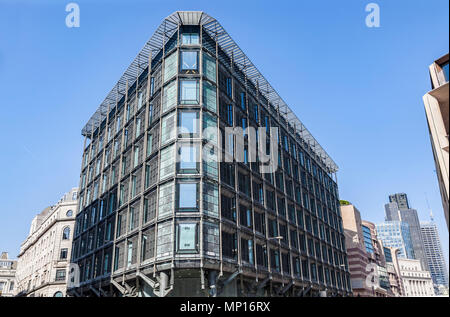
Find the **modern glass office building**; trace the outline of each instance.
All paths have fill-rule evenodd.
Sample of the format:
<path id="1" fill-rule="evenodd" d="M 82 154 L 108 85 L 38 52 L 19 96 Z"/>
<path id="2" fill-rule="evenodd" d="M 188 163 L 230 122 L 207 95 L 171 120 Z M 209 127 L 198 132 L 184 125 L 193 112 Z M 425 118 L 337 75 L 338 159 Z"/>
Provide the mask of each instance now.
<path id="1" fill-rule="evenodd" d="M 415 257 L 408 223 L 400 221 L 388 221 L 376 225 L 377 233 L 378 238 L 382 241 L 384 246 L 399 249 L 398 257 L 403 258 L 414 259 Z"/>
<path id="2" fill-rule="evenodd" d="M 228 34 L 217 20 L 202 12 L 176 12 L 165 19 L 82 130 L 85 141 L 80 178 L 79 209 L 76 219 L 72 261 L 79 266 L 79 282 L 74 268 L 68 293 L 77 296 L 314 296 L 325 290 L 329 296 L 345 296 L 351 292 L 336 178 L 337 166 Z M 266 143 L 255 142 L 250 131 L 241 136 L 226 131 L 230 128 L 258 128 L 256 135 L 269 132 Z M 272 171 L 261 170 L 263 153 L 273 159 L 267 166 L 278 166 Z"/>

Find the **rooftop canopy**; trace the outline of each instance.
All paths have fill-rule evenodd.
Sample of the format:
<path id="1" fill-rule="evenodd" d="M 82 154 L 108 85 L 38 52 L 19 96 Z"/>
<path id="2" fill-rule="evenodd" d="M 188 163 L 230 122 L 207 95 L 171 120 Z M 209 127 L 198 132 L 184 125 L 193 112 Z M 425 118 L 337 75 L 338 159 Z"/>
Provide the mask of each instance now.
<path id="1" fill-rule="evenodd" d="M 108 110 L 114 108 L 116 104 L 125 94 L 126 86 L 130 87 L 141 73 L 144 70 L 148 67 L 149 56 L 156 56 L 167 42 L 177 30 L 179 25 L 201 25 L 212 38 L 216 40 L 218 44 L 227 55 L 232 56 L 234 62 L 248 79 L 254 84 L 269 101 L 273 106 L 279 109 L 281 115 L 285 118 L 301 137 L 312 149 L 317 156 L 321 159 L 328 169 L 330 173 L 336 172 L 339 168 L 278 94 L 256 67 L 239 47 L 216 19 L 201 11 L 178 11 L 173 13 L 164 19 L 150 39 L 149 39 L 133 61 L 87 123 L 82 130 L 82 135 L 89 137 L 93 131 L 97 128 L 106 117 Z"/>

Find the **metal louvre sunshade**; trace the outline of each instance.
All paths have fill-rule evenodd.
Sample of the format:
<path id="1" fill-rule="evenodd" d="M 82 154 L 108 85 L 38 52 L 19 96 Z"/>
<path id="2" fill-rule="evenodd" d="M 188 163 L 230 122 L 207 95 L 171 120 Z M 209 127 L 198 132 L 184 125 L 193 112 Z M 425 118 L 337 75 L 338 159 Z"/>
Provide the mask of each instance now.
<path id="1" fill-rule="evenodd" d="M 335 163 L 283 100 L 256 67 L 234 41 L 217 20 L 203 12 L 199 11 L 179 11 L 173 13 L 164 19 L 155 32 L 127 69 L 82 130 L 82 135 L 89 136 L 101 123 L 106 117 L 108 110 L 112 109 L 115 105 L 125 94 L 128 81 L 129 86 L 133 85 L 140 73 L 147 67 L 150 54 L 155 57 L 175 32 L 179 25 L 202 25 L 204 29 L 212 38 L 216 40 L 221 49 L 229 56 L 233 56 L 233 61 L 242 72 L 261 92 L 269 101 L 274 107 L 278 107 L 281 114 L 291 125 L 305 142 L 311 147 L 314 152 L 324 163 L 331 173 L 337 172 L 338 167 Z"/>

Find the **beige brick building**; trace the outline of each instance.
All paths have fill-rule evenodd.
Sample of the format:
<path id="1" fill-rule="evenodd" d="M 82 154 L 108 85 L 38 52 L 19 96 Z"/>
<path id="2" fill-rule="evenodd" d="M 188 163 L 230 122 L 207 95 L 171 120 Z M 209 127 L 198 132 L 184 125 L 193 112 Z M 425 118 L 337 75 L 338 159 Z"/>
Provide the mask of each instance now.
<path id="1" fill-rule="evenodd" d="M 393 249 L 384 247 L 381 241 L 377 237 L 375 225 L 370 222 L 362 220 L 359 210 L 351 204 L 342 200 L 340 206 L 343 222 L 344 232 L 346 236 L 346 245 L 353 295 L 359 297 L 383 297 L 402 296 L 403 290 L 397 263 L 397 252 Z"/>
<path id="2" fill-rule="evenodd" d="M 67 270 L 70 263 L 74 225 L 77 206 L 77 188 L 74 188 L 64 195 L 56 205 L 46 208 L 33 219 L 31 225 L 29 234 L 25 241 L 22 243 L 20 253 L 18 257 L 17 278 L 15 293 L 20 296 L 37 297 L 59 297 L 66 296 L 67 280 Z"/>

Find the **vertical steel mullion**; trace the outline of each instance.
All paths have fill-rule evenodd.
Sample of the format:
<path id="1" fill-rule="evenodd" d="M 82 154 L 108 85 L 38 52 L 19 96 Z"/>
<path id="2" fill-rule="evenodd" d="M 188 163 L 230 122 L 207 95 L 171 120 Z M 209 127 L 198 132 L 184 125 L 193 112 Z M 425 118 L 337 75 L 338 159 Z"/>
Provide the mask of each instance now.
<path id="1" fill-rule="evenodd" d="M 128 192 L 125 205 L 126 205 L 125 228 L 125 235 L 124 251 L 123 264 L 124 264 L 122 272 L 122 281 L 125 282 L 125 272 L 127 268 L 128 254 L 128 247 L 129 239 L 128 235 L 129 221 L 129 212 L 130 207 L 129 203 L 131 194 L 130 188 L 131 184 L 131 175 L 128 179 Z M 127 128 L 127 124 L 124 117 L 123 122 L 124 126 L 122 132 L 122 149 L 121 158 L 120 179 L 126 175 L 131 173 L 129 172 L 125 173 L 125 175 L 121 175 L 122 171 L 123 158 L 126 153 L 124 151 L 128 145 L 126 147 L 124 143 L 125 135 L 125 129 Z M 127 110 L 128 102 L 128 97 L 129 83 L 127 78 L 126 85 L 125 95 L 124 112 L 124 116 Z M 129 138 L 129 131 L 128 136 Z M 130 160 L 131 162 L 131 157 Z"/>
<path id="2" fill-rule="evenodd" d="M 143 238 L 142 228 L 144 224 L 143 218 L 144 214 L 144 204 L 145 198 L 144 193 L 146 189 L 145 186 L 146 178 L 145 180 L 145 175 L 147 164 L 147 145 L 149 120 L 148 115 L 149 115 L 150 101 L 150 95 L 151 75 L 152 51 L 150 51 L 148 59 L 148 67 L 147 74 L 146 101 L 144 113 L 144 127 L 143 148 L 141 164 L 142 166 L 140 186 L 140 210 L 142 211 L 142 215 L 139 216 L 139 228 L 137 258 L 137 272 L 139 272 L 140 268 L 142 253 L 142 236 Z"/>
<path id="3" fill-rule="evenodd" d="M 175 153 L 174 164 L 174 176 L 172 209 L 172 235 L 173 239 L 172 244 L 172 250 L 171 269 L 175 268 L 175 259 L 177 238 L 176 233 L 177 235 L 176 227 L 177 223 L 176 218 L 176 201 L 177 197 L 176 193 L 177 189 L 177 170 L 178 144 L 178 114 L 179 92 L 179 78 L 180 56 L 180 40 L 179 42 L 180 34 L 180 23 L 178 23 L 177 30 L 177 43 L 175 52 L 171 54 L 176 54 L 176 58 L 177 62 L 176 67 L 176 103 L 175 120 L 174 118 L 175 126 L 175 138 L 174 149 Z M 173 278 L 171 275 L 171 280 Z"/>
<path id="4" fill-rule="evenodd" d="M 158 169 L 156 195 L 156 201 L 155 224 L 155 232 L 154 249 L 154 253 L 153 276 L 156 277 L 156 265 L 157 255 L 158 239 L 157 241 L 158 235 L 158 229 L 159 221 L 158 223 L 159 213 L 159 208 L 160 182 L 160 178 L 159 180 L 160 174 L 161 156 L 162 134 L 162 109 L 164 94 L 164 88 L 163 90 L 164 82 L 165 58 L 165 51 L 166 21 L 164 21 L 164 34 L 162 44 L 161 75 L 161 93 L 160 91 L 161 99 L 160 105 L 160 109 L 159 131 L 160 135 L 159 140 L 158 157 L 158 165 L 157 163 Z M 174 194 L 172 194 L 172 198 L 174 198 Z"/>
<path id="5" fill-rule="evenodd" d="M 223 257 L 222 253 L 223 251 L 223 247 L 222 238 L 223 240 L 222 231 L 222 216 L 221 209 L 222 211 L 221 200 L 222 195 L 221 176 L 221 172 L 220 165 L 222 161 L 222 140 L 220 130 L 220 118 L 216 113 L 217 127 L 217 134 L 218 156 L 218 180 L 220 185 L 218 187 L 218 206 L 219 228 L 219 252 L 220 270 L 219 277 L 223 275 Z M 218 37 L 216 32 L 215 51 L 215 56 L 216 78 L 216 108 L 220 114 L 220 104 L 219 100 L 220 96 L 219 83 L 219 74 L 218 51 Z"/>
<path id="6" fill-rule="evenodd" d="M 110 277 L 110 281 L 114 280 L 113 275 L 114 275 L 115 267 L 116 250 L 117 246 L 116 241 L 117 230 L 118 210 L 117 212 L 120 197 L 120 177 L 118 177 L 118 181 L 116 189 L 116 193 L 118 193 L 119 195 L 116 195 L 116 209 L 114 212 L 114 220 L 115 218 L 114 224 L 112 229 L 113 231 L 113 235 L 112 240 L 113 244 L 112 249 L 111 273 Z M 114 113 L 116 119 L 117 119 L 118 115 L 118 98 L 116 95 L 115 114 Z M 115 135 L 112 141 L 112 144 L 114 144 L 117 138 L 116 132 Z M 121 170 L 120 167 L 121 157 L 119 160 L 119 169 L 118 174 Z M 116 124 L 117 124 L 117 120 L 116 120 Z"/>
<path id="7" fill-rule="evenodd" d="M 199 51 L 199 72 L 200 76 L 199 89 L 199 98 L 200 110 L 199 121 L 198 126 L 200 127 L 200 131 L 199 158 L 200 169 L 199 198 L 199 209 L 200 213 L 199 226 L 199 245 L 200 265 L 202 274 L 201 275 L 201 287 L 203 290 L 205 285 L 203 272 L 204 268 L 204 241 L 203 232 L 204 212 L 203 208 L 204 204 L 203 187 L 204 189 L 205 180 L 203 160 L 203 117 L 204 113 L 203 108 L 204 108 L 203 99 L 203 53 L 203 26 L 204 25 L 200 24 L 199 29 L 199 41 L 201 47 Z"/>

